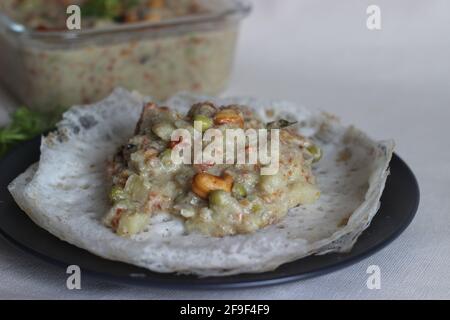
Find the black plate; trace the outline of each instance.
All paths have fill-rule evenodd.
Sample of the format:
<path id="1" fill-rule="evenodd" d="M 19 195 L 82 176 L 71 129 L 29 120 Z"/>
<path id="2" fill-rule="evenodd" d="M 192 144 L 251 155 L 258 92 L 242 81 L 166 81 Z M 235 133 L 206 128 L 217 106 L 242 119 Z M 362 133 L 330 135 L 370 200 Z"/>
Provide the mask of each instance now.
<path id="1" fill-rule="evenodd" d="M 412 172 L 408 167 L 398 156 L 394 155 L 390 164 L 391 174 L 388 179 L 381 201 L 381 206 L 370 226 L 360 237 L 350 253 L 342 254 L 330 254 L 319 256 L 312 256 L 282 265 L 274 271 L 257 274 L 242 274 L 233 276 L 200 278 L 193 276 L 157 273 L 127 264 L 104 259 L 60 240 L 36 225 L 20 210 L 7 190 L 7 185 L 30 165 L 39 159 L 40 138 L 36 138 L 18 147 L 8 154 L 0 163 L 0 233 L 6 238 L 22 249 L 51 263 L 65 267 L 72 264 L 79 265 L 83 272 L 106 279 L 129 284 L 154 286 L 188 288 L 227 288 L 250 287 L 276 284 L 303 279 L 327 273 L 347 266 L 357 262 L 381 249 L 395 239 L 411 222 L 417 210 L 419 202 L 419 190 L 417 182 Z"/>

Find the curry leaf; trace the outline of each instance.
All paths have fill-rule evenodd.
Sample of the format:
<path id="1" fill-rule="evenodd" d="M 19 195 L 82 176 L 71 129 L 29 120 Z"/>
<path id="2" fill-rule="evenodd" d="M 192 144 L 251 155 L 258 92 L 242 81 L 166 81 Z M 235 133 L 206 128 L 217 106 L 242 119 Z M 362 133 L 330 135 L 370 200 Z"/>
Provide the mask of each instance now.
<path id="1" fill-rule="evenodd" d="M 281 120 L 278 120 L 267 123 L 267 128 L 270 129 L 279 129 L 287 127 L 293 125 L 297 123 L 297 121 L 291 122 L 284 119 L 279 119 Z"/>

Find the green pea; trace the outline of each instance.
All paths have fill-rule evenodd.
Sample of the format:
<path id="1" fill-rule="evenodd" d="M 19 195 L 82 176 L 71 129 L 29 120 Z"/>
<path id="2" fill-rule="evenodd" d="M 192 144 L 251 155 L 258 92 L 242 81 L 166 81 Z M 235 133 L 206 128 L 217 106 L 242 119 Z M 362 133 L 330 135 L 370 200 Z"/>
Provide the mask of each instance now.
<path id="1" fill-rule="evenodd" d="M 232 191 L 233 196 L 234 196 L 237 198 L 243 198 L 247 196 L 247 191 L 244 185 L 239 183 L 235 183 L 233 186 Z"/>
<path id="2" fill-rule="evenodd" d="M 257 213 L 261 211 L 262 209 L 262 208 L 261 204 L 255 203 L 257 204 L 255 204 L 251 207 L 251 211 L 254 213 Z"/>
<path id="3" fill-rule="evenodd" d="M 211 191 L 209 195 L 209 203 L 213 205 L 220 206 L 226 206 L 228 202 L 228 199 L 229 195 L 226 191 L 220 190 L 213 190 L 215 191 Z"/>
<path id="4" fill-rule="evenodd" d="M 206 131 L 208 129 L 213 126 L 213 121 L 211 118 L 204 115 L 199 114 L 194 116 L 194 122 L 196 121 L 201 122 L 202 130 L 202 132 Z"/>
<path id="5" fill-rule="evenodd" d="M 313 161 L 314 163 L 319 161 L 322 157 L 322 150 L 316 145 L 313 144 L 309 146 L 305 149 L 313 156 Z"/>
<path id="6" fill-rule="evenodd" d="M 121 188 L 117 186 L 113 186 L 110 193 L 110 200 L 114 202 L 119 202 L 119 201 L 124 199 L 125 197 L 125 193 L 122 188 Z"/>

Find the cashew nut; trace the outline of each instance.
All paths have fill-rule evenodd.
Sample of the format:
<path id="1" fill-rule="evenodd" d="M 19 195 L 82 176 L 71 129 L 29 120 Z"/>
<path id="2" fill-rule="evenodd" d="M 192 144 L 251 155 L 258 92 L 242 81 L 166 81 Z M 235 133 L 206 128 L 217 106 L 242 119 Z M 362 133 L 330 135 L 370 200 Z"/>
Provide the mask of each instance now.
<path id="1" fill-rule="evenodd" d="M 200 197 L 204 199 L 208 198 L 209 193 L 214 190 L 222 190 L 227 192 L 231 192 L 232 187 L 233 183 L 233 177 L 226 173 L 221 177 L 216 176 L 206 173 L 202 172 L 195 175 L 193 179 L 192 186 L 192 191 Z"/>
<path id="2" fill-rule="evenodd" d="M 236 124 L 243 129 L 244 125 L 244 121 L 243 117 L 234 110 L 232 109 L 222 109 L 215 115 L 214 120 L 215 124 L 221 125 L 222 124 Z"/>

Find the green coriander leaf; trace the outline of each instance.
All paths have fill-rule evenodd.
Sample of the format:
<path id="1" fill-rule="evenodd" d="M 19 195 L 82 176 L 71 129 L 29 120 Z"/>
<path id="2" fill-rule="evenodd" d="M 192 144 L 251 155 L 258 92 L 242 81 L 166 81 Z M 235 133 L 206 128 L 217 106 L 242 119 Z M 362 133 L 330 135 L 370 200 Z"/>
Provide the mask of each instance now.
<path id="1" fill-rule="evenodd" d="M 113 19 L 117 17 L 122 13 L 123 7 L 120 0 L 88 0 L 82 5 L 81 10 L 83 15 L 88 17 L 92 17 Z"/>
<path id="2" fill-rule="evenodd" d="M 20 107 L 11 116 L 12 120 L 10 124 L 0 129 L 0 156 L 4 155 L 12 146 L 19 142 L 28 140 L 36 136 L 53 127 L 59 118 L 60 113 L 62 113 L 60 108 L 54 113 L 45 114 L 32 111 L 24 107 Z"/>

